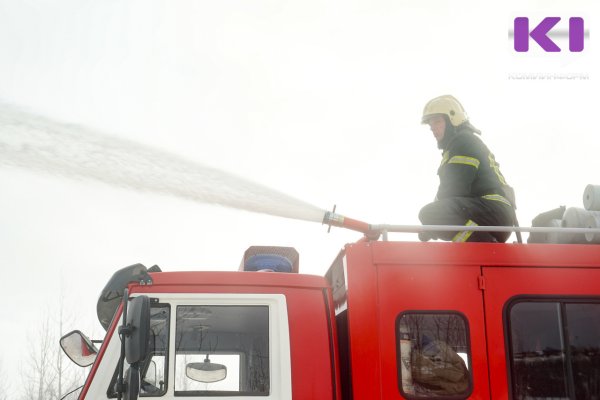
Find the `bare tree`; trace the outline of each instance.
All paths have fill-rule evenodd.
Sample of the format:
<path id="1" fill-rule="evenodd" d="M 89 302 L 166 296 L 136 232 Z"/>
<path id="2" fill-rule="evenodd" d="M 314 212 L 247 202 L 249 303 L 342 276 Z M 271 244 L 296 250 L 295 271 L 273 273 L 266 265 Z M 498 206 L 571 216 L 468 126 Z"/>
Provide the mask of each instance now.
<path id="1" fill-rule="evenodd" d="M 41 323 L 36 331 L 35 336 L 28 334 L 29 347 L 30 351 L 25 365 L 21 367 L 21 378 L 24 398 L 31 400 L 52 400 L 55 396 L 56 391 L 55 386 L 56 375 L 53 370 L 52 365 L 52 361 L 56 352 L 56 341 L 51 329 L 51 320 L 48 315 Z"/>
<path id="2" fill-rule="evenodd" d="M 61 293 L 59 308 L 54 324 L 56 328 L 56 336 L 55 345 L 57 349 L 55 355 L 55 360 L 53 364 L 53 370 L 56 375 L 55 390 L 56 395 L 52 399 L 58 400 L 75 389 L 83 383 L 89 368 L 82 368 L 71 362 L 60 348 L 58 338 L 70 331 L 74 323 L 73 318 L 71 313 L 65 311 L 65 298 Z M 77 397 L 75 394 L 67 397 L 69 399 L 73 399 Z"/>
<path id="3" fill-rule="evenodd" d="M 69 314 L 64 312 L 64 299 L 61 294 L 58 308 L 56 313 L 47 313 L 46 318 L 41 321 L 34 334 L 28 335 L 30 352 L 21 368 L 21 399 L 26 400 L 58 400 L 81 384 L 84 380 L 86 369 L 74 365 L 61 350 L 59 344 L 59 338 L 65 333 L 65 326 L 71 325 Z M 0 395 L 0 400 L 4 400 Z"/>
<path id="4" fill-rule="evenodd" d="M 69 392 L 79 385 L 77 384 L 83 381 L 82 373 L 83 369 L 72 364 L 67 358 L 63 352 L 58 349 L 55 354 L 55 361 L 53 365 L 54 372 L 56 375 L 56 387 L 57 399 L 60 399 L 65 394 Z M 55 323 L 57 330 L 57 338 L 65 334 L 65 326 L 72 325 L 72 319 L 69 314 L 64 312 L 64 296 L 62 295 L 63 291 L 61 289 L 61 293 L 57 317 Z M 56 340 L 54 345 L 59 346 L 58 340 Z"/>
<path id="5" fill-rule="evenodd" d="M 0 400 L 8 400 L 9 398 L 9 392 L 8 381 L 6 373 L 4 369 L 1 360 L 0 363 Z"/>

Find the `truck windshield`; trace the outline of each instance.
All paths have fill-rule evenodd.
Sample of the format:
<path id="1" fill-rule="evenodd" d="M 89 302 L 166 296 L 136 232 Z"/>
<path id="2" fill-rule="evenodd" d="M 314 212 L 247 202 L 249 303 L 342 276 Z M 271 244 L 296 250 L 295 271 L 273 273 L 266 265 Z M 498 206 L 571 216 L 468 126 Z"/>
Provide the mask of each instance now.
<path id="1" fill-rule="evenodd" d="M 270 389 L 269 362 L 269 307 L 261 305 L 195 305 L 177 307 L 175 343 L 175 395 L 186 396 L 212 396 L 216 395 L 255 396 L 268 396 Z"/>

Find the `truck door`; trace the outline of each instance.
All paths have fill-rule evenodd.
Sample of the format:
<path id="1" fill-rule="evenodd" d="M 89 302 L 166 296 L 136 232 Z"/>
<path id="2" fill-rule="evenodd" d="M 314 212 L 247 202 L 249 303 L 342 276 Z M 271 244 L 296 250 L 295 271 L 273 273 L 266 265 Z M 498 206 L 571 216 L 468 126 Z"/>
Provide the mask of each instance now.
<path id="1" fill-rule="evenodd" d="M 157 293 L 151 308 L 149 355 L 141 364 L 140 398 L 150 397 L 171 400 L 179 398 L 195 399 L 206 398 L 232 399 L 253 398 L 287 400 L 292 398 L 289 333 L 286 297 L 280 294 L 267 294 Z M 90 374 L 89 382 L 80 398 L 97 400 L 118 398 L 115 389 L 120 348 L 120 339 L 115 332 L 108 340 L 96 371 Z"/>
<path id="2" fill-rule="evenodd" d="M 379 310 L 380 336 L 380 356 L 382 360 L 382 399 L 419 398 L 459 399 L 474 398 L 489 398 L 484 321 L 484 310 L 482 293 L 479 287 L 479 268 L 468 266 L 448 265 L 378 265 L 378 285 L 379 293 L 378 304 L 370 305 L 364 300 L 354 306 L 351 312 L 361 311 L 360 307 L 372 307 L 364 310 L 364 316 L 360 318 L 361 323 L 369 325 L 369 310 Z M 352 365 L 353 373 L 363 365 L 355 361 Z M 374 398 L 365 394 L 361 399 Z M 365 377 L 369 370 L 360 373 Z"/>
<path id="3" fill-rule="evenodd" d="M 498 267 L 483 267 L 485 316 L 491 393 L 493 399 L 598 399 L 600 391 L 600 268 L 580 268 Z"/>

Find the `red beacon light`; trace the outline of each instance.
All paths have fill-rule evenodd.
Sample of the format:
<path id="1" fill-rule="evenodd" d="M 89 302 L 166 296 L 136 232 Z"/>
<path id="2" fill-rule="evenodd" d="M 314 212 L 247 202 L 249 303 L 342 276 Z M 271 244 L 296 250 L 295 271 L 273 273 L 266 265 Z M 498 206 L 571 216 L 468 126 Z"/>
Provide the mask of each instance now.
<path id="1" fill-rule="evenodd" d="M 293 247 L 271 246 L 250 246 L 245 252 L 239 270 L 251 272 L 270 272 L 299 273 L 299 253 Z"/>

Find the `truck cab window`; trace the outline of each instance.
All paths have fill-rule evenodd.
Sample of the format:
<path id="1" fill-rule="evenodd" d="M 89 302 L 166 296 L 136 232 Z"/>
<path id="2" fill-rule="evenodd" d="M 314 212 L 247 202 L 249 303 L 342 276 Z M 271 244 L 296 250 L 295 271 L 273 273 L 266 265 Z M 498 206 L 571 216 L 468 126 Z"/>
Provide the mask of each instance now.
<path id="1" fill-rule="evenodd" d="M 527 399 L 531 398 L 548 399 L 587 399 L 596 398 L 600 392 L 600 303 L 586 302 L 579 299 L 571 300 L 522 299 L 512 303 L 508 309 L 510 353 L 510 374 L 513 399 Z"/>
<path id="2" fill-rule="evenodd" d="M 244 396 L 268 396 L 270 391 L 269 356 L 269 307 L 260 305 L 237 306 L 233 305 L 198 305 L 194 306 L 177 306 L 177 313 L 175 343 L 175 396 L 210 396 L 221 395 Z"/>
<path id="3" fill-rule="evenodd" d="M 144 397 L 161 396 L 165 394 L 167 389 L 167 371 L 169 327 L 170 315 L 170 309 L 168 305 L 155 304 L 151 308 L 151 312 L 149 343 L 150 352 L 147 358 L 140 363 L 140 372 L 141 376 L 140 385 L 140 397 Z M 107 393 L 109 398 L 116 398 L 117 394 L 115 390 L 117 379 L 118 368 L 116 368 Z M 129 366 L 125 360 L 124 371 L 125 373 Z"/>
<path id="4" fill-rule="evenodd" d="M 469 351 L 468 330 L 465 318 L 458 313 L 442 312 L 408 312 L 402 314 L 397 318 L 396 327 L 399 387 L 404 395 L 411 398 L 466 398 L 471 388 L 471 374 L 469 370 Z"/>

